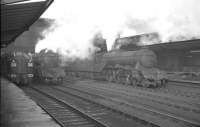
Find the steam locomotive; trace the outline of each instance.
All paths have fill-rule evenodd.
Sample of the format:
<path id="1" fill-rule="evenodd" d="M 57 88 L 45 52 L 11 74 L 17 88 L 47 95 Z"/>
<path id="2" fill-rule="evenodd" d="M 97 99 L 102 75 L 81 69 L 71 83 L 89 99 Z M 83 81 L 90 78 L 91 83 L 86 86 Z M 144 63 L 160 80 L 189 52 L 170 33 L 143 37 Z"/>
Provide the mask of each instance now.
<path id="1" fill-rule="evenodd" d="M 129 51 L 117 49 L 107 52 L 106 49 L 107 51 L 105 40 L 104 43 L 98 46 L 101 48 L 100 52 L 96 53 L 95 54 L 92 59 L 84 60 L 78 60 L 70 64 L 67 68 L 67 75 L 77 77 L 93 79 L 101 80 L 105 80 L 110 82 L 114 82 L 123 84 L 139 86 L 144 87 L 159 87 L 164 85 L 167 83 L 167 79 L 165 73 L 156 67 L 157 63 L 157 57 L 155 53 L 147 48 L 143 48 L 135 51 Z"/>
<path id="2" fill-rule="evenodd" d="M 40 81 L 49 84 L 62 84 L 65 74 L 65 73 L 64 69 L 60 66 L 60 62 L 59 55 L 50 50 L 48 51 L 46 51 L 46 48 L 39 53 L 35 55 L 34 60 L 34 67 L 35 79 L 36 81 Z"/>

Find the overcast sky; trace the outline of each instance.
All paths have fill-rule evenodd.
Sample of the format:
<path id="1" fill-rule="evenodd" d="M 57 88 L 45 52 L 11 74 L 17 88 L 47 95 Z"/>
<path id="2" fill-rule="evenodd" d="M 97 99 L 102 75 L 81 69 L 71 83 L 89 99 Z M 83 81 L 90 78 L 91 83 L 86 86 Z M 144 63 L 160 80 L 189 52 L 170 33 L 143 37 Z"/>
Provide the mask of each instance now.
<path id="1" fill-rule="evenodd" d="M 41 17 L 55 19 L 55 24 L 52 24 L 52 27 L 45 32 L 46 39 L 42 40 L 37 47 L 38 51 L 39 50 L 47 46 L 48 48 L 56 50 L 56 49 L 65 47 L 66 51 L 73 49 L 73 54 L 78 54 L 76 53 L 82 54 L 92 47 L 90 43 L 91 38 L 97 33 L 101 32 L 104 38 L 107 40 L 108 48 L 109 50 L 111 48 L 117 35 L 119 34 L 123 37 L 124 36 L 132 36 L 138 34 L 153 32 L 157 32 L 160 34 L 162 42 L 167 42 L 171 40 L 175 41 L 181 39 L 200 38 L 200 0 L 55 0 L 52 4 Z M 142 42 L 145 44 L 151 44 L 151 42 Z"/>

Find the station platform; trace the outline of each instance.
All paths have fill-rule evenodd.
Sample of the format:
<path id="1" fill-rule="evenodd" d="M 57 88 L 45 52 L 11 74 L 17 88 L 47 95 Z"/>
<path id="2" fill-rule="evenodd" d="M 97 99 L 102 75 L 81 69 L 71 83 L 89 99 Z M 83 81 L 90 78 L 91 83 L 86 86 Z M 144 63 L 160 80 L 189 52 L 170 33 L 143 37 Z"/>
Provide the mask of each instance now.
<path id="1" fill-rule="evenodd" d="M 32 100 L 27 96 L 25 94 L 21 89 L 14 84 L 3 78 L 1 78 L 1 127 L 61 127 L 55 121 Z"/>

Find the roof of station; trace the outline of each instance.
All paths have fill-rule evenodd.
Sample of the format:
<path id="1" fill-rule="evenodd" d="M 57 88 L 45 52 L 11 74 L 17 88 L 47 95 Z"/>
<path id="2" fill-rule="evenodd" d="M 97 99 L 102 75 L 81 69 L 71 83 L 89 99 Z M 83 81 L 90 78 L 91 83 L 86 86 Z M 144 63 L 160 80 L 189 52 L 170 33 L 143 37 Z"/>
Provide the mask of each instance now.
<path id="1" fill-rule="evenodd" d="M 146 46 L 149 47 L 151 49 L 160 51 L 163 50 L 200 50 L 200 39 L 197 39 L 193 40 L 179 41 L 173 42 L 163 43 Z"/>
<path id="2" fill-rule="evenodd" d="M 1 3 L 1 48 L 4 47 L 5 47 L 11 43 L 21 34 L 25 31 L 29 29 L 29 28 L 42 14 L 51 4 L 54 1 L 52 0 L 38 0 L 34 1 L 30 0 L 2 0 Z"/>
<path id="3" fill-rule="evenodd" d="M 120 46 L 120 49 L 125 50 L 136 50 L 141 48 L 142 47 L 147 47 L 155 51 L 170 50 L 200 50 L 200 39 L 195 39 L 180 41 L 174 41 L 162 43 L 158 40 L 161 43 L 155 44 L 149 45 L 145 45 L 145 46 L 140 44 L 141 37 L 148 36 L 150 40 L 156 38 L 158 35 L 155 33 L 151 33 L 149 34 L 145 34 L 133 36 L 121 38 L 118 39 L 118 42 Z"/>
<path id="4" fill-rule="evenodd" d="M 125 50 L 137 50 L 143 47 L 148 47 L 148 48 L 153 50 L 156 51 L 172 50 L 200 50 L 200 39 L 196 39 L 194 40 L 178 41 L 174 42 L 170 42 L 155 44 L 143 46 L 138 46 L 135 44 L 130 44 L 121 46 L 120 49 Z"/>

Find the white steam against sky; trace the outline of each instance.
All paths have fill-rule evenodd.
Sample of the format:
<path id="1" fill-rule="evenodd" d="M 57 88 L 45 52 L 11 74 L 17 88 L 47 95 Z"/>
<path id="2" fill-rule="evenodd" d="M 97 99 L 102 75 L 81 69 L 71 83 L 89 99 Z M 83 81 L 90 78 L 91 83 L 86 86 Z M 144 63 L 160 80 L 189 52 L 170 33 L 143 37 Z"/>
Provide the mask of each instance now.
<path id="1" fill-rule="evenodd" d="M 186 39 L 196 38 L 200 38 L 200 0 L 54 0 L 53 3 L 41 17 L 55 19 L 55 24 L 52 24 L 51 28 L 44 32 L 45 39 L 39 41 L 36 47 L 37 52 L 44 48 L 51 49 L 55 51 L 59 50 L 64 54 L 70 57 L 74 57 L 85 58 L 89 56 L 95 49 L 91 44 L 91 40 L 96 32 L 101 32 L 103 36 L 107 41 L 108 49 L 111 49 L 113 43 L 117 35 L 120 33 L 122 37 L 125 36 L 132 36 L 138 34 L 153 32 L 157 32 L 160 34 L 162 42 L 166 42 L 170 40 L 175 40 L 183 38 Z"/>

